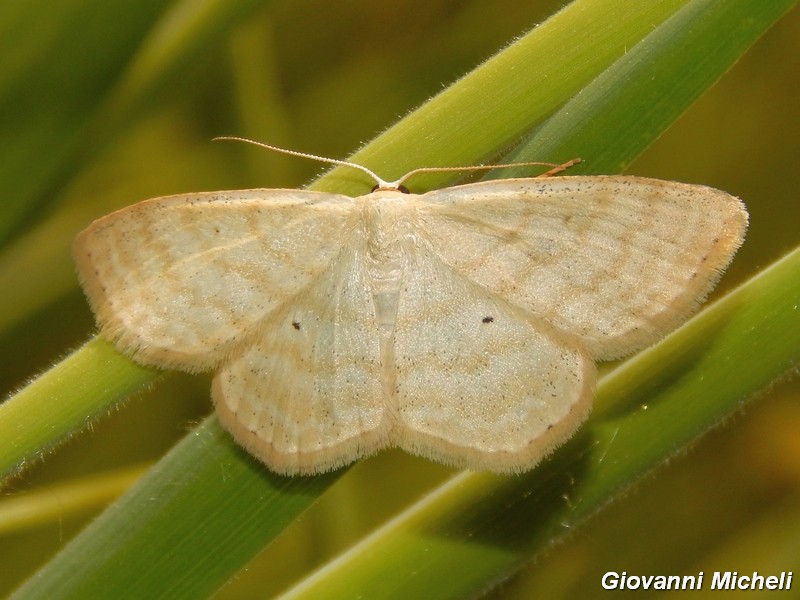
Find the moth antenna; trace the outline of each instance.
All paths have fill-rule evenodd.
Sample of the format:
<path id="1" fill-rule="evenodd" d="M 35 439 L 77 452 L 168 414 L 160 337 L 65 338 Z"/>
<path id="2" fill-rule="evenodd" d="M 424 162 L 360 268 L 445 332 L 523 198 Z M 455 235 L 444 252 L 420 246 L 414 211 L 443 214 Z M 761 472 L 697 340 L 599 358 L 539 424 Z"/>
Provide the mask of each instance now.
<path id="1" fill-rule="evenodd" d="M 545 166 L 552 167 L 550 170 L 537 176 L 538 178 L 549 177 L 561 172 L 583 161 L 579 158 L 574 158 L 562 164 L 536 161 L 483 165 L 452 167 L 423 167 L 411 170 L 396 181 L 390 182 L 393 185 L 398 186 L 412 176 L 420 173 L 435 172 L 489 170 L 497 168 L 505 168 L 531 166 Z"/>
<path id="2" fill-rule="evenodd" d="M 281 153 L 326 163 L 354 168 L 360 170 L 370 176 L 376 183 L 375 190 L 400 190 L 402 183 L 414 175 L 422 173 L 488 170 L 498 168 L 504 168 L 530 166 L 544 166 L 553 167 L 548 171 L 536 177 L 547 177 L 557 174 L 582 161 L 579 157 L 561 164 L 535 161 L 485 165 L 450 167 L 422 167 L 411 170 L 401 177 L 393 181 L 386 181 L 366 167 L 357 163 L 287 149 L 243 137 L 233 136 L 216 136 L 211 141 L 227 140 L 243 142 Z"/>
<path id="3" fill-rule="evenodd" d="M 370 176 L 376 183 L 378 189 L 397 189 L 395 182 L 388 182 L 384 180 L 371 170 L 364 166 L 350 161 L 335 159 L 318 155 L 291 150 L 264 143 L 250 139 L 236 136 L 219 136 L 212 138 L 212 141 L 226 140 L 243 142 L 281 153 L 326 163 L 350 167 L 360 170 Z"/>

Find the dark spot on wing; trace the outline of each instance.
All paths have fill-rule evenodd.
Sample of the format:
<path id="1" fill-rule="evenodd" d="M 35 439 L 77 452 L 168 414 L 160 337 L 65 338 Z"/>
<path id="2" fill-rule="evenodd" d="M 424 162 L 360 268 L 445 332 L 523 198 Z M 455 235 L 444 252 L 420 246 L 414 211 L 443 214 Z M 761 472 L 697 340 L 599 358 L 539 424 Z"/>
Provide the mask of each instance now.
<path id="1" fill-rule="evenodd" d="M 301 329 L 301 325 L 298 321 L 294 321 L 293 320 L 292 325 L 294 328 L 294 329 L 299 330 Z"/>
<path id="2" fill-rule="evenodd" d="M 490 323 L 494 321 L 494 318 L 491 316 L 487 316 L 482 319 L 482 323 Z"/>

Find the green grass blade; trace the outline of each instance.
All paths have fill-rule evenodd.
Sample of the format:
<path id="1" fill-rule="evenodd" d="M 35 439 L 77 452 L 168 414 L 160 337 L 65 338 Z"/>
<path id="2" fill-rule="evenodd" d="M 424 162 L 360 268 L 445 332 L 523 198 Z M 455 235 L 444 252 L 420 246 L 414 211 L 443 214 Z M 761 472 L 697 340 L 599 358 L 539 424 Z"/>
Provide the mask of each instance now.
<path id="1" fill-rule="evenodd" d="M 697 316 L 667 339 L 618 368 L 600 382 L 597 395 L 598 409 L 581 432 L 534 472 L 515 478 L 463 473 L 287 593 L 287 598 L 447 598 L 472 597 L 495 582 L 506 578 L 527 561 L 563 537 L 654 468 L 681 451 L 697 437 L 741 408 L 742 404 L 794 370 L 800 362 L 800 250 L 797 250 Z"/>
<path id="2" fill-rule="evenodd" d="M 796 3 L 792 0 L 754 4 L 748 0 L 693 0 L 676 12 L 564 105 L 508 157 L 509 161 L 543 160 L 562 162 L 578 156 L 585 162 L 570 170 L 570 174 L 590 173 L 607 174 L 620 172 L 649 145 L 733 65 L 741 54 L 774 22 Z M 496 178 L 520 176 L 519 169 L 501 169 L 491 175 Z"/>
<path id="3" fill-rule="evenodd" d="M 688 0 L 660 0 L 653 2 L 631 2 L 627 0 L 579 0 L 572 3 L 547 21 L 455 83 L 395 125 L 350 158 L 369 167 L 389 181 L 419 166 L 474 165 L 505 151 L 557 109 L 644 38 L 658 24 L 665 20 L 686 4 Z M 335 169 L 311 188 L 346 193 L 363 193 L 374 185 L 348 169 Z M 416 192 L 446 185 L 463 175 L 450 173 L 439 173 L 416 177 L 411 184 Z"/>
<path id="4" fill-rule="evenodd" d="M 18 473 L 63 441 L 109 411 L 115 404 L 124 400 L 158 378 L 161 374 L 157 370 L 140 366 L 118 353 L 106 342 L 100 339 L 94 339 L 43 374 L 16 394 L 0 405 L 0 470 L 0 481 Z"/>
<path id="5" fill-rule="evenodd" d="M 62 552 L 12 597 L 21 598 L 207 598 L 241 566 L 241 556 L 253 556 L 264 544 L 264 540 L 274 538 L 326 489 L 343 474 L 344 470 L 317 477 L 286 478 L 273 475 L 233 443 L 214 418 L 209 418 L 171 451 L 121 499 L 72 541 L 67 551 Z"/>

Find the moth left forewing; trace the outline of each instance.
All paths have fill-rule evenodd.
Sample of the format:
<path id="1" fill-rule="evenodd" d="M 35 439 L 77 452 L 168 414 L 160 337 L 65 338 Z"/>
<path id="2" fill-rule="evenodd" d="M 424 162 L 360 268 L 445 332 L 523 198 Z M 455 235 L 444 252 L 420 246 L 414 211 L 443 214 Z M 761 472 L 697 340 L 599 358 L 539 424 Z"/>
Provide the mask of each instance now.
<path id="1" fill-rule="evenodd" d="M 500 180 L 454 187 L 428 193 L 421 197 L 420 222 L 425 234 L 444 262 L 473 281 L 567 333 L 579 337 L 596 360 L 621 357 L 649 345 L 685 320 L 703 301 L 742 242 L 748 219 L 743 204 L 733 196 L 707 187 L 633 177 L 609 176 Z"/>
<path id="2" fill-rule="evenodd" d="M 214 367 L 247 337 L 262 317 L 303 287 L 326 267 L 338 250 L 338 241 L 355 218 L 350 197 L 295 190 L 243 190 L 182 195 L 155 199 L 130 206 L 98 220 L 77 236 L 73 248 L 78 274 L 104 335 L 116 343 L 118 349 L 139 361 L 153 366 L 198 371 Z"/>

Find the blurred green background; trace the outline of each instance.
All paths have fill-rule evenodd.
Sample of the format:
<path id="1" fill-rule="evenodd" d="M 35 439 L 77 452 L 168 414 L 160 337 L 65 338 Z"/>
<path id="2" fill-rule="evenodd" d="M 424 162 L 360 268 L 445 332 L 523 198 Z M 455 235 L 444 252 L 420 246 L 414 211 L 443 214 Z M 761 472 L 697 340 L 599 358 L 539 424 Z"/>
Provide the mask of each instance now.
<path id="1" fill-rule="evenodd" d="M 557 10 L 561 2 L 401 0 L 390 3 L 302 1 L 173 2 L 120 0 L 113 3 L 69 0 L 61 3 L 9 2 L 0 7 L 0 336 L 0 386 L 7 395 L 94 334 L 93 320 L 75 279 L 69 248 L 73 235 L 97 216 L 146 198 L 183 192 L 254 187 L 299 187 L 323 170 L 317 164 L 210 140 L 215 135 L 241 135 L 296 149 L 343 158 L 438 91 Z M 527 571 L 493 592 L 496 597 L 589 597 L 604 570 L 656 573 L 692 572 L 717 565 L 752 572 L 763 562 L 800 554 L 800 385 L 784 382 L 617 503 Z M 721 81 L 697 103 L 629 169 L 629 173 L 711 185 L 742 197 L 751 211 L 751 225 L 746 243 L 719 287 L 724 293 L 800 243 L 798 144 L 800 137 L 800 11 L 795 8 L 757 43 Z M 129 482 L 126 469 L 153 462 L 210 410 L 208 378 L 177 375 L 113 413 L 12 483 L 6 494 L 14 501 L 43 486 L 75 485 L 77 489 L 104 488 L 94 496 L 65 509 L 75 488 L 44 487 L 56 507 L 24 519 L 9 517 L 11 504 L 0 502 L 0 594 L 7 593 L 55 552 Z M 329 557 L 451 473 L 448 469 L 394 451 L 357 465 L 218 597 L 234 598 L 280 590 L 298 574 Z M 775 532 L 796 546 L 775 546 Z M 98 486 L 118 471 L 125 477 Z"/>

